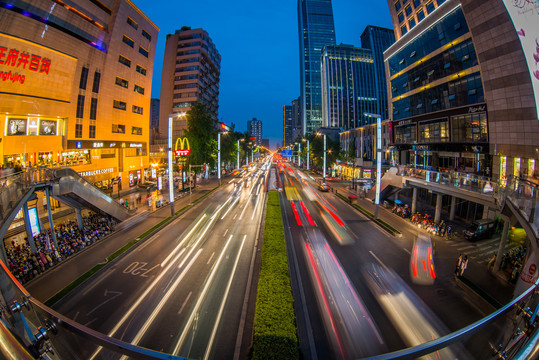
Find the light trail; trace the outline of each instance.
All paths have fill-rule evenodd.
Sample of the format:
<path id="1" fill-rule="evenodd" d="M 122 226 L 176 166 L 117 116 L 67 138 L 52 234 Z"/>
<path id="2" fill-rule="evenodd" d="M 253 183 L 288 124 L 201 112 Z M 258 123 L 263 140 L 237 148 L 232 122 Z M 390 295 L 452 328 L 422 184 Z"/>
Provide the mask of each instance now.
<path id="1" fill-rule="evenodd" d="M 182 346 L 188 334 L 190 328 L 193 322 L 195 317 L 196 317 L 204 299 L 213 281 L 213 279 L 216 275 L 221 263 L 234 235 L 230 235 L 228 240 L 223 249 L 218 259 L 214 265 L 201 293 L 200 294 L 194 307 L 192 310 L 181 335 L 172 352 L 173 355 L 177 354 Z"/>

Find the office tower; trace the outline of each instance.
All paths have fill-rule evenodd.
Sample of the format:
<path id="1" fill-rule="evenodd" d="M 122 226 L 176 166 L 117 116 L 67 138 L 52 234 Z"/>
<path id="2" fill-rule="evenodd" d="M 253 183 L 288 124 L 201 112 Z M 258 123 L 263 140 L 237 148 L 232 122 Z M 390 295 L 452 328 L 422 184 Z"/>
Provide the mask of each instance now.
<path id="1" fill-rule="evenodd" d="M 284 105 L 283 108 L 283 143 L 285 146 L 290 144 L 293 140 L 292 136 L 293 132 L 292 119 L 292 105 Z"/>
<path id="2" fill-rule="evenodd" d="M 255 138 L 256 145 L 261 145 L 262 141 L 262 121 L 255 118 L 251 119 L 253 120 L 248 121 L 248 129 L 250 136 Z"/>
<path id="3" fill-rule="evenodd" d="M 292 142 L 298 137 L 303 137 L 304 132 L 303 129 L 303 121 L 302 114 L 301 97 L 297 97 L 299 98 L 292 101 Z"/>
<path id="4" fill-rule="evenodd" d="M 154 144 L 154 140 L 158 137 L 159 133 L 158 134 L 159 128 L 159 116 L 160 100 L 155 98 L 151 98 L 150 109 L 150 144 L 152 145 Z"/>
<path id="5" fill-rule="evenodd" d="M 378 109 L 378 100 L 376 96 L 376 80 L 374 72 L 374 62 L 371 50 L 359 48 L 350 45 L 343 44 L 324 46 L 322 54 L 322 95 L 323 127 L 337 127 L 343 130 L 349 130 L 373 122 L 373 118 L 365 115 L 365 113 L 375 113 Z"/>
<path id="6" fill-rule="evenodd" d="M 22 165 L 61 165 L 71 167 L 92 182 L 108 187 L 112 178 L 121 177 L 124 189 L 142 179 L 148 163 L 149 119 L 153 62 L 159 29 L 129 0 L 112 0 L 105 2 L 78 1 L 75 5 L 57 1 L 29 1 L 21 0 L 0 6 L 0 62 L 4 73 L 14 73 L 13 81 L 0 81 L 0 112 L 4 120 L 0 122 L 0 158 L 3 164 L 16 161 Z"/>
<path id="7" fill-rule="evenodd" d="M 464 171 L 493 175 L 503 181 L 509 176 L 532 177 L 536 175 L 537 145 L 539 141 L 539 122 L 537 118 L 537 90 L 534 95 L 534 69 L 527 65 L 524 51 L 533 53 L 536 48 L 522 48 L 519 39 L 525 38 L 519 15 L 512 15 L 507 11 L 516 5 L 509 1 L 506 6 L 502 0 L 490 0 L 482 2 L 445 0 L 442 4 L 434 0 L 420 3 L 411 14 L 410 19 L 421 12 L 429 16 L 404 33 L 399 35 L 400 28 L 396 28 L 396 36 L 401 38 L 385 52 L 385 58 L 391 106 L 390 116 L 393 121 L 395 156 L 400 158 L 400 162 L 427 167 L 458 168 Z M 489 31 L 483 31 L 487 23 Z M 396 3 L 391 2 L 390 11 Z M 539 21 L 536 13 L 534 23 Z"/>
<path id="8" fill-rule="evenodd" d="M 322 101 L 321 78 L 321 58 L 323 46 L 336 44 L 332 5 L 331 0 L 298 0 L 299 53 L 300 55 L 300 76 L 302 127 L 303 134 L 309 134 L 315 132 L 317 128 L 322 125 Z"/>
<path id="9" fill-rule="evenodd" d="M 187 113 L 195 102 L 199 102 L 205 105 L 214 121 L 218 122 L 218 112 L 220 65 L 221 57 L 207 32 L 201 28 L 195 29 L 185 26 L 173 34 L 167 34 L 161 84 L 160 123 L 160 137 L 168 136 L 168 117 L 173 114 L 175 115 L 173 122 L 173 140 L 183 136 L 187 127 L 186 116 L 179 115 Z"/>
<path id="10" fill-rule="evenodd" d="M 373 55 L 374 63 L 374 71 L 376 86 L 377 110 L 374 113 L 381 115 L 383 119 L 388 119 L 388 105 L 386 77 L 384 62 L 383 52 L 395 42 L 394 30 L 370 25 L 365 28 L 365 29 L 361 36 L 361 42 L 362 48 L 371 50 Z"/>

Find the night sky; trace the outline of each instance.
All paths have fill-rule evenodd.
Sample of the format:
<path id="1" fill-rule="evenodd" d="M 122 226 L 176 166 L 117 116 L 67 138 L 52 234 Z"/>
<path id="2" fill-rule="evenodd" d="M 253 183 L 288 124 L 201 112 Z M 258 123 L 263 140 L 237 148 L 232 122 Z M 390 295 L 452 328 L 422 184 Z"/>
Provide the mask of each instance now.
<path id="1" fill-rule="evenodd" d="M 270 147 L 274 148 L 282 143 L 282 106 L 289 104 L 300 95 L 299 84 L 299 61 L 297 11 L 297 0 L 277 0 L 269 1 L 247 0 L 202 0 L 194 1 L 162 0 L 158 1 L 142 0 L 132 0 L 160 29 L 157 46 L 153 76 L 152 98 L 160 98 L 160 84 L 166 35 L 172 33 L 183 26 L 206 29 L 222 56 L 221 65 L 219 108 L 219 118 L 227 124 L 236 123 L 236 130 L 243 131 L 247 130 L 247 121 L 255 117 L 263 122 L 263 138 L 270 138 Z M 342 43 L 360 46 L 360 36 L 367 24 L 392 28 L 387 2 L 383 0 L 368 1 L 360 0 L 333 0 L 333 7 L 337 44 Z"/>

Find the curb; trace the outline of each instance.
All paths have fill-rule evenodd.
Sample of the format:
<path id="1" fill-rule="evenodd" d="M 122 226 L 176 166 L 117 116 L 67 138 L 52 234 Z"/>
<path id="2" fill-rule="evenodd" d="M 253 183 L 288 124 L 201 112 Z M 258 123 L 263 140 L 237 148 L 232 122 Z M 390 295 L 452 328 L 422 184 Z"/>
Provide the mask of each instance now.
<path id="1" fill-rule="evenodd" d="M 501 304 L 487 293 L 468 279 L 464 277 L 455 277 L 456 284 L 467 293 L 474 299 L 480 303 L 482 309 L 489 310 L 489 314 L 501 308 L 503 305 Z"/>

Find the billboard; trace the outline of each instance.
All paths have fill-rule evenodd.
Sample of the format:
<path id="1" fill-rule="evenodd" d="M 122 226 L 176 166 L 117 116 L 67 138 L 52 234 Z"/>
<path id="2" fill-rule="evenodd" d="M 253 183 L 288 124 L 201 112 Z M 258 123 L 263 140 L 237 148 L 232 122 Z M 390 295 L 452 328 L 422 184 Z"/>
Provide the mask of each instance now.
<path id="1" fill-rule="evenodd" d="M 34 207 L 28 209 L 28 217 L 32 234 L 33 237 L 37 236 L 40 232 L 39 221 L 38 216 L 37 209 L 38 208 Z"/>
<path id="2" fill-rule="evenodd" d="M 293 155 L 293 150 L 289 149 L 284 149 L 286 150 L 282 150 L 281 156 L 284 157 L 292 157 Z"/>
<path id="3" fill-rule="evenodd" d="M 539 1 L 528 1 L 503 0 L 504 3 L 511 18 L 521 43 L 528 67 L 534 92 L 537 114 L 539 119 L 539 25 Z"/>

